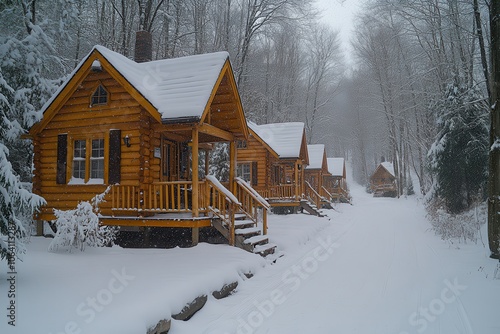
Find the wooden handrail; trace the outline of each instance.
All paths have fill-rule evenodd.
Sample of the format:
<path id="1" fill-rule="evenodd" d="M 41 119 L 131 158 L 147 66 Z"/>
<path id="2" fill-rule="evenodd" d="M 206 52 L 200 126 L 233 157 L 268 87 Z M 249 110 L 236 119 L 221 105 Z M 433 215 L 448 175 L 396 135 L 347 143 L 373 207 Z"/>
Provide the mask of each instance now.
<path id="1" fill-rule="evenodd" d="M 242 179 L 237 177 L 235 179 L 236 183 L 236 187 L 235 192 L 237 197 L 241 204 L 240 209 L 257 225 L 259 218 L 259 208 L 263 208 L 262 209 L 263 234 L 267 235 L 267 212 L 271 207 L 269 203 L 263 198 L 259 195 L 257 191 L 252 188 L 247 182 Z"/>
<path id="2" fill-rule="evenodd" d="M 306 189 L 305 194 L 306 192 L 306 197 L 314 203 L 319 210 L 321 203 L 321 197 L 317 191 L 312 187 L 308 181 L 305 181 Z"/>
<path id="3" fill-rule="evenodd" d="M 272 208 L 271 207 L 269 203 L 252 187 L 245 181 L 239 177 L 235 178 L 236 183 L 246 189 L 250 196 L 262 206 L 267 208 L 268 209 Z"/>
<path id="4" fill-rule="evenodd" d="M 205 190 L 205 194 L 208 210 L 225 222 L 229 230 L 229 244 L 233 246 L 235 245 L 235 211 L 242 205 L 233 194 L 211 175 L 207 175 L 207 186 Z"/>
<path id="5" fill-rule="evenodd" d="M 332 200 L 333 196 L 324 186 L 322 186 L 322 190 L 325 192 L 328 197 L 330 201 Z"/>

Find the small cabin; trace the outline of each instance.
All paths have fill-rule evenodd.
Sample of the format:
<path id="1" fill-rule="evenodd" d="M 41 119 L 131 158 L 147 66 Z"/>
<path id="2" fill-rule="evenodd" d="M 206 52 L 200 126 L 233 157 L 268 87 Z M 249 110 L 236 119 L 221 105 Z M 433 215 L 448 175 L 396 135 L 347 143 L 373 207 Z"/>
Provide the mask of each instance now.
<path id="1" fill-rule="evenodd" d="M 324 185 L 330 194 L 332 201 L 341 202 L 350 202 L 351 198 L 348 189 L 346 179 L 346 175 L 345 158 L 327 158 L 328 168 L 330 175 L 324 177 Z"/>
<path id="2" fill-rule="evenodd" d="M 300 204 L 304 190 L 304 169 L 309 162 L 306 143 L 304 123 L 295 122 L 258 125 L 252 122 L 248 122 L 249 130 L 249 136 L 247 140 L 243 139 L 237 144 L 237 152 L 238 176 L 248 181 L 269 203 L 273 208 L 284 207 L 296 209 Z"/>
<path id="3" fill-rule="evenodd" d="M 397 197 L 397 189 L 396 178 L 394 170 L 393 164 L 389 162 L 383 162 L 379 164 L 370 178 L 370 188 L 374 195 L 374 197 Z"/>
<path id="4" fill-rule="evenodd" d="M 318 208 L 324 205 L 329 206 L 331 194 L 328 191 L 324 186 L 324 178 L 330 176 L 328 169 L 326 154 L 325 145 L 321 144 L 317 144 L 313 145 L 307 145 L 309 160 L 309 164 L 305 169 L 305 195 L 309 201 L 315 204 Z"/>
<path id="5" fill-rule="evenodd" d="M 44 106 L 42 120 L 31 128 L 29 134 L 34 146 L 34 192 L 45 198 L 47 204 L 35 218 L 40 221 L 54 220 L 54 209 L 65 210 L 75 208 L 80 201 L 87 201 L 110 188 L 101 207 L 101 224 L 128 228 L 167 227 L 191 228 L 194 245 L 198 240 L 198 232 L 201 227 L 216 227 L 234 246 L 235 242 L 235 216 L 242 213 L 257 226 L 257 216 L 264 220 L 262 234 L 266 233 L 266 211 L 269 205 L 253 194 L 247 184 L 236 179 L 236 152 L 237 140 L 248 140 L 249 132 L 227 52 L 221 52 L 139 63 L 101 46 L 96 46 L 80 63 L 67 80 Z M 213 143 L 229 142 L 229 181 L 225 186 L 206 173 L 209 169 L 209 156 Z"/>

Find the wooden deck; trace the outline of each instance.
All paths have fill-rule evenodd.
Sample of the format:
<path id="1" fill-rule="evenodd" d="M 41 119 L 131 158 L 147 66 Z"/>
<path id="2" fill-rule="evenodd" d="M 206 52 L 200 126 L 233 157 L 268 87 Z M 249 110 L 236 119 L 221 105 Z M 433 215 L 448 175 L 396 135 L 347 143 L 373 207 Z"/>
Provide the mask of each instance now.
<path id="1" fill-rule="evenodd" d="M 100 219 L 101 224 L 109 226 L 128 226 L 151 227 L 165 227 L 186 228 L 211 227 L 213 216 L 193 217 L 191 213 L 158 213 L 151 216 L 144 217 L 130 216 L 102 216 Z"/>

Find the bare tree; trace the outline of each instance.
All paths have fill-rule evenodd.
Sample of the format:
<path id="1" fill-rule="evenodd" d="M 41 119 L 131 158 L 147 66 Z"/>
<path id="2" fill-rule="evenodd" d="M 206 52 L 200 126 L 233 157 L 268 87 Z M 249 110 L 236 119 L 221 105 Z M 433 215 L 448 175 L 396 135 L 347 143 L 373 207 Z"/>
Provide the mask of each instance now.
<path id="1" fill-rule="evenodd" d="M 342 65 L 340 53 L 340 44 L 338 34 L 339 33 L 326 26 L 314 26 L 310 34 L 308 46 L 307 68 L 306 75 L 308 80 L 305 104 L 305 109 L 306 131 L 309 143 L 312 143 L 315 135 L 316 123 L 321 108 L 325 106 L 333 96 L 335 91 L 334 84 L 339 82 L 339 78 L 341 75 Z M 325 93 L 322 100 L 320 94 L 323 89 L 328 89 L 328 93 Z"/>
<path id="2" fill-rule="evenodd" d="M 490 257 L 500 259 L 500 168 L 500 108 L 498 104 L 499 100 L 500 76 L 500 3 L 497 1 L 492 1 L 490 5 L 491 52 L 492 69 L 491 82 L 491 100 L 490 98 L 491 114 L 490 143 L 491 147 L 489 157 L 489 170 L 488 229 L 489 248 L 491 253 Z"/>

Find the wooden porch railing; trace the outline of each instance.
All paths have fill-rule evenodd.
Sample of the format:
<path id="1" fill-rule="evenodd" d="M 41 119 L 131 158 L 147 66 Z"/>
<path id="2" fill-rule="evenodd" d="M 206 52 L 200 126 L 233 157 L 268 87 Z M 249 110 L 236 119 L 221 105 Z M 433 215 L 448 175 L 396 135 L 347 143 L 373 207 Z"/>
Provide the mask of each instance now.
<path id="1" fill-rule="evenodd" d="M 283 185 L 277 185 L 269 186 L 265 189 L 261 190 L 259 190 L 259 194 L 263 197 L 269 199 L 296 199 L 296 192 L 295 194 L 296 186 L 293 184 L 287 184 Z"/>
<path id="2" fill-rule="evenodd" d="M 112 186 L 111 194 L 112 210 L 125 210 L 163 212 L 191 212 L 192 202 L 192 181 L 172 181 L 170 182 L 159 182 L 147 185 L 143 185 L 142 190 L 139 186 L 117 185 Z M 204 196 L 199 196 L 199 204 L 200 212 L 206 211 L 207 203 Z M 199 185 L 200 193 L 205 193 L 206 183 L 200 180 Z"/>
<path id="3" fill-rule="evenodd" d="M 331 189 L 324 189 L 324 192 L 327 194 L 331 201 L 338 201 L 342 199 L 342 198 L 346 200 L 346 201 L 350 201 L 350 197 L 348 191 L 342 187 L 337 186 Z"/>
<path id="4" fill-rule="evenodd" d="M 321 202 L 322 198 L 320 194 L 312 187 L 308 181 L 305 181 L 305 193 L 306 199 L 315 204 L 318 209 L 321 208 Z"/>
<path id="5" fill-rule="evenodd" d="M 263 234 L 266 235 L 267 233 L 267 213 L 270 208 L 269 203 L 254 189 L 245 181 L 238 177 L 235 178 L 236 184 L 235 194 L 241 204 L 241 209 L 256 225 L 259 220 L 259 213 L 262 212 Z"/>
<path id="6" fill-rule="evenodd" d="M 384 191 L 396 191 L 397 189 L 396 183 L 394 181 L 393 183 L 379 184 L 372 184 L 371 187 L 373 191 L 379 191 L 377 190 Z"/>
<path id="7" fill-rule="evenodd" d="M 327 198 L 331 201 L 332 201 L 334 197 L 330 191 L 323 186 L 321 188 L 322 193 L 321 195 L 326 198 Z"/>
<path id="8" fill-rule="evenodd" d="M 237 198 L 212 175 L 207 175 L 207 185 L 205 188 L 205 200 L 207 204 L 207 209 L 222 220 L 227 225 L 229 232 L 229 244 L 233 246 L 235 245 L 235 213 L 241 205 Z"/>
<path id="9" fill-rule="evenodd" d="M 210 212 L 221 219 L 226 225 L 229 231 L 229 241 L 230 245 L 235 245 L 235 213 L 244 212 L 256 225 L 262 212 L 263 234 L 267 234 L 267 211 L 270 207 L 268 203 L 250 186 L 244 180 L 236 179 L 236 197 L 213 176 L 208 175 L 205 181 L 199 181 L 199 191 L 198 202 L 199 212 L 206 213 Z M 192 181 L 173 181 L 171 182 L 160 182 L 142 186 L 114 185 L 111 189 L 111 195 L 112 211 L 133 211 L 139 214 L 147 212 L 164 213 L 171 213 L 192 212 Z"/>

